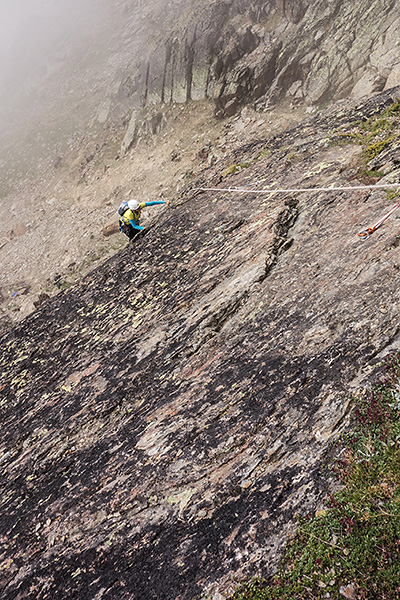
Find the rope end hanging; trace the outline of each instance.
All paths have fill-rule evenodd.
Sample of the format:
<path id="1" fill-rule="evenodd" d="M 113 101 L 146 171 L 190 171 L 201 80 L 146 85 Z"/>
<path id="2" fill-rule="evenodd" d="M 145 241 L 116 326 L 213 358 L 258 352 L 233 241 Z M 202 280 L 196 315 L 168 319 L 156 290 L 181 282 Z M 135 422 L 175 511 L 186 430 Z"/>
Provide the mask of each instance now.
<path id="1" fill-rule="evenodd" d="M 395 210 L 400 207 L 400 202 L 399 202 L 387 213 L 379 220 L 372 226 L 363 230 L 361 230 L 358 234 L 361 239 L 366 239 L 377 229 L 384 223 Z"/>

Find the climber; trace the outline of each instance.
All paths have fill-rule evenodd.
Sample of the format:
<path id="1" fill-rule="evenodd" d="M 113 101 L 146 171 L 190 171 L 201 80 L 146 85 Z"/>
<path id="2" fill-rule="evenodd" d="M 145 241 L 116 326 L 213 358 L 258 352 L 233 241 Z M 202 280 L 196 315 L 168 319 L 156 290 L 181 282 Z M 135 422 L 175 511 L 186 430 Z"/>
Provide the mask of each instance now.
<path id="1" fill-rule="evenodd" d="M 131 240 L 141 231 L 145 231 L 145 227 L 139 226 L 139 221 L 141 214 L 141 210 L 146 207 L 159 204 L 169 204 L 169 201 L 159 201 L 143 202 L 141 203 L 134 199 L 122 202 L 118 210 L 120 217 L 119 223 L 120 227 L 120 231 L 124 233 Z"/>

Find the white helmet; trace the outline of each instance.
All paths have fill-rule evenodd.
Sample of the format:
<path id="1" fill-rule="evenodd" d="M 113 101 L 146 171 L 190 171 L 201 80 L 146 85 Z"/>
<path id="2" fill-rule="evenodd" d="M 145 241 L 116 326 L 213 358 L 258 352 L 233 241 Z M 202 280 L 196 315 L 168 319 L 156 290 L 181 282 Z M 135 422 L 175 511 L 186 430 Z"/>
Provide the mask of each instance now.
<path id="1" fill-rule="evenodd" d="M 140 203 L 136 200 L 134 199 L 132 199 L 128 201 L 128 205 L 129 209 L 133 211 L 137 211 L 140 207 Z"/>

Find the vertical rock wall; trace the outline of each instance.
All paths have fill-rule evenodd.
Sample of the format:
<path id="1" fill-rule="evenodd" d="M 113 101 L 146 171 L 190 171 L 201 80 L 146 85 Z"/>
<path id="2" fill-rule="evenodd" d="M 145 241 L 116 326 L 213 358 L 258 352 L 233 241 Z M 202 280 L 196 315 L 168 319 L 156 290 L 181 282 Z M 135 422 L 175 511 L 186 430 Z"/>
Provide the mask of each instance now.
<path id="1" fill-rule="evenodd" d="M 146 57 L 130 64 L 135 87 L 133 94 L 135 106 L 172 101 L 181 102 L 206 96 L 215 98 L 217 110 L 222 116 L 233 114 L 243 103 L 254 102 L 260 109 L 288 97 L 290 102 L 325 103 L 352 93 L 359 96 L 383 90 L 388 82 L 391 86 L 397 85 L 400 60 L 397 44 L 400 28 L 400 19 L 394 0 L 362 1 L 356 4 L 349 1 L 290 2 L 281 0 L 243 2 L 239 0 L 213 2 L 208 0 L 196 3 L 177 2 L 167 6 L 160 33 L 146 46 Z"/>

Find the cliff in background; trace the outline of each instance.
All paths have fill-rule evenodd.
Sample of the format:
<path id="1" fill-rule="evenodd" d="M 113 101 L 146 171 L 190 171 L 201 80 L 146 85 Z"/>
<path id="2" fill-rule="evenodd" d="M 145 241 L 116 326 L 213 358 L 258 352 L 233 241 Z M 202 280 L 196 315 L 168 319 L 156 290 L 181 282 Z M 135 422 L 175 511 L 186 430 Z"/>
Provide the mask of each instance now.
<path id="1" fill-rule="evenodd" d="M 364 243 L 356 233 L 379 218 L 394 203 L 384 190 L 271 195 L 268 188 L 346 186 L 369 181 L 389 182 L 398 179 L 398 99 L 400 91 L 397 87 L 360 104 L 346 101 L 277 136 L 253 142 L 206 169 L 196 181 L 159 213 L 153 228 L 71 288 L 46 302 L 4 338 L 0 356 L 1 471 L 0 568 L 2 598 L 129 599 L 190 599 L 204 593 L 215 600 L 228 597 L 241 577 L 273 573 L 283 546 L 299 515 L 317 510 L 333 482 L 323 465 L 335 441 L 348 424 L 349 393 L 368 383 L 372 369 L 389 350 L 399 347 L 398 216 L 393 217 Z M 197 186 L 263 188 L 266 194 L 192 191 Z"/>
<path id="2" fill-rule="evenodd" d="M 68 32 L 63 36 L 53 33 L 39 57 L 29 47 L 24 51 L 30 61 L 21 72 L 20 86 L 11 80 L 4 86 L 2 104 L 14 106 L 12 117 L 6 111 L 2 125 L 2 137 L 7 140 L 6 132 L 12 123 L 15 138 L 21 139 L 35 157 L 54 148 L 63 149 L 78 141 L 83 133 L 119 123 L 127 127 L 123 150 L 134 144 L 142 127 L 157 128 L 157 120 L 142 110 L 157 105 L 162 116 L 162 104 L 210 98 L 215 100 L 217 114 L 221 117 L 232 115 L 249 103 L 262 112 L 279 102 L 320 106 L 347 96 L 360 98 L 400 84 L 399 36 L 400 20 L 395 0 L 363 0 L 357 3 L 339 0 L 308 2 L 301 0 L 172 0 L 167 3 L 156 0 L 115 0 L 110 3 L 99 2 L 99 9 L 89 3 L 78 27 L 79 35 Z M 37 29 L 38 23 L 32 23 L 31 34 L 28 25 L 20 31 L 21 43 Z M 90 12 L 94 24 L 89 25 Z"/>
<path id="3" fill-rule="evenodd" d="M 259 111 L 282 101 L 319 106 L 347 96 L 362 97 L 400 84 L 400 65 L 398 47 L 400 19 L 395 1 L 360 2 L 356 4 L 337 0 L 328 3 L 278 0 L 226 1 L 203 0 L 195 3 L 176 0 L 163 7 L 161 22 L 156 2 L 150 3 L 144 12 L 141 7 L 126 20 L 124 42 L 127 49 L 134 40 L 143 39 L 149 30 L 148 41 L 128 64 L 118 72 L 98 115 L 101 122 L 123 107 L 134 110 L 123 146 L 126 150 L 135 140 L 143 119 L 140 109 L 149 105 L 173 101 L 179 102 L 206 97 L 215 99 L 217 114 L 222 117 L 234 115 L 244 104 L 252 103 Z M 149 13 L 156 24 L 157 36 L 153 34 L 154 28 L 148 28 Z"/>

